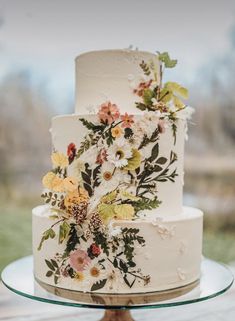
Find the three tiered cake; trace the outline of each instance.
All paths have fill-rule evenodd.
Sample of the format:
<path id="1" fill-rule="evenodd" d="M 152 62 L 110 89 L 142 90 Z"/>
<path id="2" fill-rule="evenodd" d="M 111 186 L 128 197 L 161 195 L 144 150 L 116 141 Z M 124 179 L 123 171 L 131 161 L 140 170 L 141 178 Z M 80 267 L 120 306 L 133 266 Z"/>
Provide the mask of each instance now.
<path id="1" fill-rule="evenodd" d="M 171 60 L 167 53 L 152 54 L 147 52 L 127 50 L 107 50 L 85 53 L 76 58 L 76 101 L 75 114 L 53 117 L 51 129 L 53 148 L 51 157 L 53 168 L 43 178 L 44 190 L 42 196 L 46 204 L 33 209 L 33 246 L 35 278 L 40 282 L 69 290 L 108 293 L 132 293 L 158 291 L 180 287 L 191 283 L 200 278 L 200 270 L 202 243 L 202 226 L 203 214 L 199 209 L 182 206 L 184 142 L 187 126 L 187 120 L 191 110 L 183 101 L 187 96 L 187 89 L 174 82 L 163 83 L 163 71 L 176 65 L 177 60 Z"/>

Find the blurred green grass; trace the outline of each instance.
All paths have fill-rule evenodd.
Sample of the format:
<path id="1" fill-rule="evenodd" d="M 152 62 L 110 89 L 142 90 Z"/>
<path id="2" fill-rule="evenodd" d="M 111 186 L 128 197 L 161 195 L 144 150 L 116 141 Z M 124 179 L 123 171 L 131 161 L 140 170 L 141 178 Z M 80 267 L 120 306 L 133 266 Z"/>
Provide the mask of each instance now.
<path id="1" fill-rule="evenodd" d="M 10 201 L 0 205 L 1 220 L 0 229 L 0 271 L 9 263 L 14 260 L 23 256 L 31 254 L 32 251 L 31 246 L 31 212 L 32 208 L 37 202 L 27 201 L 19 203 Z M 203 252 L 204 256 L 226 263 L 228 263 L 235 260 L 235 230 L 230 228 L 230 229 L 221 228 L 217 225 L 210 224 L 210 220 L 216 220 L 216 215 L 214 218 L 206 219 L 203 239 Z"/>

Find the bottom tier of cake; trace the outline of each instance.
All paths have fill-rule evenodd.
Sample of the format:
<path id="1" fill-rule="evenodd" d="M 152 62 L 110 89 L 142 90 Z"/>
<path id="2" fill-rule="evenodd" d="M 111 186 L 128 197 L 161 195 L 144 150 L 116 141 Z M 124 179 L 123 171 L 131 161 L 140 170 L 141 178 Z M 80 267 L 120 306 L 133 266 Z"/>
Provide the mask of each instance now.
<path id="1" fill-rule="evenodd" d="M 197 208 L 184 207 L 181 215 L 158 217 L 152 216 L 131 221 L 114 221 L 108 228 L 108 232 L 95 230 L 91 233 L 89 229 L 63 218 L 59 217 L 46 206 L 39 206 L 33 209 L 33 239 L 34 273 L 36 279 L 44 283 L 65 289 L 87 292 L 112 293 L 138 293 L 167 290 L 187 285 L 200 278 L 200 269 L 202 246 L 203 213 Z"/>

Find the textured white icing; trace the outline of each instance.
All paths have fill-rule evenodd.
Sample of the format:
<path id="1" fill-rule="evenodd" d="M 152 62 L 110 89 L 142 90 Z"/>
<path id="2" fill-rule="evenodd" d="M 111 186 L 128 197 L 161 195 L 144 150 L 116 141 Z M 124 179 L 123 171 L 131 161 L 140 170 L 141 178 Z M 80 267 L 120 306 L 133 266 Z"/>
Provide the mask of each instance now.
<path id="1" fill-rule="evenodd" d="M 167 228 L 175 227 L 175 233 L 172 237 L 163 239 L 159 233 L 156 233 L 157 226 L 153 225 L 151 220 L 149 221 L 139 219 L 135 221 L 114 221 L 113 226 L 126 227 L 131 227 L 140 229 L 140 233 L 144 238 L 146 242 L 146 246 L 136 248 L 135 253 L 135 261 L 138 267 L 147 275 L 151 277 L 150 283 L 145 286 L 141 283 L 136 282 L 135 286 L 130 290 L 121 278 L 116 277 L 111 288 L 107 285 L 99 291 L 104 293 L 108 292 L 118 293 L 141 292 L 154 291 L 179 287 L 190 283 L 196 280 L 200 277 L 200 269 L 202 245 L 202 219 L 203 215 L 201 211 L 194 208 L 184 207 L 182 215 L 166 217 L 162 219 L 162 224 Z M 38 206 L 33 211 L 33 240 L 34 270 L 35 276 L 42 282 L 54 285 L 52 278 L 46 277 L 47 267 L 44 260 L 52 258 L 57 252 L 62 253 L 65 248 L 65 244 L 58 244 L 58 238 L 45 242 L 40 252 L 37 250 L 42 234 L 46 230 L 53 224 L 53 220 L 49 217 L 52 213 L 48 206 Z M 62 277 L 58 286 L 67 289 L 82 291 L 89 291 L 89 279 L 85 282 L 79 282 L 73 279 Z M 182 255 L 178 250 L 183 238 L 186 243 L 187 242 L 189 250 Z"/>
<path id="2" fill-rule="evenodd" d="M 151 53 L 139 51 L 127 50 L 106 50 L 102 51 L 95 51 L 86 53 L 81 55 L 76 58 L 76 98 L 75 113 L 80 114 L 88 114 L 87 107 L 90 108 L 92 106 L 96 107 L 108 99 L 119 106 L 121 113 L 141 113 L 135 106 L 135 102 L 139 100 L 133 93 L 130 85 L 130 81 L 135 81 L 136 84 L 143 80 L 140 67 L 139 66 L 142 60 L 148 61 L 152 58 L 158 64 L 157 56 Z"/>
<path id="3" fill-rule="evenodd" d="M 158 209 L 154 210 L 154 213 L 161 215 L 179 215 L 182 211 L 182 192 L 183 188 L 182 184 L 183 172 L 184 139 L 185 120 L 177 120 L 177 137 L 175 146 L 174 141 L 170 127 L 166 128 L 166 131 L 159 136 L 159 155 L 166 157 L 168 159 L 172 150 L 176 153 L 178 158 L 173 167 L 177 169 L 178 176 L 175 178 L 175 182 L 168 181 L 163 183 L 159 182 L 158 185 L 158 197 L 162 202 Z M 66 154 L 67 150 L 67 146 L 72 143 L 79 147 L 88 131 L 78 119 L 83 117 L 90 121 L 96 121 L 96 115 L 64 115 L 55 117 L 52 120 L 52 126 L 51 130 L 53 146 L 55 150 Z M 145 149 L 145 157 L 148 157 L 151 150 L 151 146 Z M 135 118 L 140 119 L 142 115 L 136 115 Z M 76 173 L 70 173 L 71 176 Z M 149 211 L 145 211 L 147 214 Z"/>

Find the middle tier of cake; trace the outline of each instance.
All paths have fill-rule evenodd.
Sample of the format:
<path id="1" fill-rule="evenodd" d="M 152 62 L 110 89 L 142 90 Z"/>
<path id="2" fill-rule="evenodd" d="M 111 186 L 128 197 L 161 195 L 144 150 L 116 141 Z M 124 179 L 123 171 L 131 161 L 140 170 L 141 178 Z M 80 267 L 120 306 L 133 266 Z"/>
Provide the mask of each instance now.
<path id="1" fill-rule="evenodd" d="M 67 175 L 80 178 L 82 169 L 86 163 L 99 174 L 99 179 L 102 183 L 94 189 L 93 199 L 89 202 L 95 204 L 95 200 L 100 198 L 123 184 L 124 190 L 131 194 L 135 186 L 139 184 L 139 192 L 138 196 L 142 197 L 144 189 L 152 192 L 152 195 L 158 199 L 158 207 L 153 211 L 158 215 L 179 215 L 182 211 L 183 171 L 184 143 L 186 120 L 178 119 L 174 124 L 174 132 L 172 129 L 172 125 L 169 121 L 164 123 L 150 112 L 146 114 L 131 116 L 132 127 L 123 129 L 121 123 L 118 127 L 118 118 L 114 127 L 110 126 L 103 130 L 112 132 L 109 138 L 113 140 L 105 151 L 102 139 L 96 134 L 100 128 L 99 120 L 97 115 L 66 115 L 53 117 L 51 131 L 54 151 L 74 157 L 73 151 L 77 154 L 67 169 Z M 140 166 L 142 173 L 148 173 L 149 177 L 142 174 L 143 178 L 140 178 L 140 173 L 136 171 L 129 171 L 122 168 L 115 168 L 115 172 L 114 179 L 110 180 L 111 175 L 106 174 L 114 171 L 108 167 L 111 162 L 106 162 L 102 165 L 102 158 L 109 157 L 109 153 L 119 153 L 121 158 L 121 153 L 125 152 L 130 153 L 131 148 L 139 158 Z M 122 133 L 123 138 L 119 138 L 120 133 Z M 115 160 L 111 154 L 111 161 Z M 150 177 L 151 173 L 155 175 L 155 177 Z M 133 194 L 136 196 L 136 189 Z M 116 135 L 115 139 L 111 135 Z M 146 208 L 144 212 L 149 212 Z M 98 170 L 93 167 L 97 166 Z"/>

